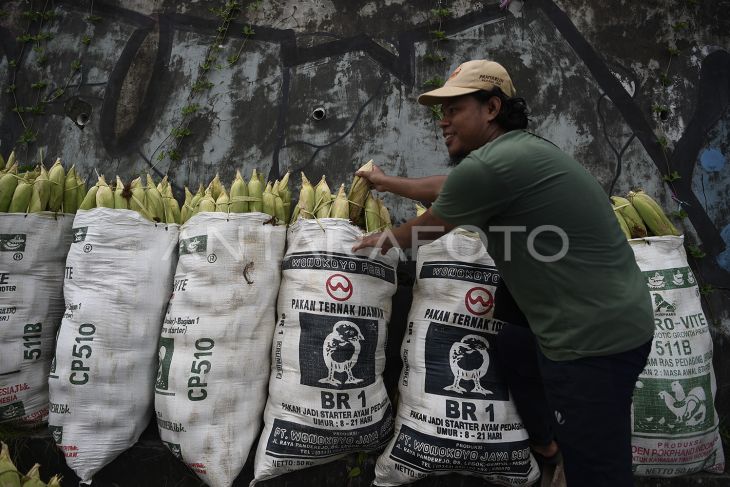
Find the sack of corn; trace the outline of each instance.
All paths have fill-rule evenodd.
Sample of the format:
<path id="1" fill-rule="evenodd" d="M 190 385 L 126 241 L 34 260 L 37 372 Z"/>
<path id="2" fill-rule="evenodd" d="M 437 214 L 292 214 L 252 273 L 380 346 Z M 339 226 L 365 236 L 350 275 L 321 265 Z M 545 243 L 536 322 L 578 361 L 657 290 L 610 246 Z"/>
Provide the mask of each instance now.
<path id="1" fill-rule="evenodd" d="M 213 212 L 195 214 L 180 230 L 179 256 L 173 289 L 159 340 L 159 363 L 155 386 L 155 409 L 161 440 L 172 452 L 211 487 L 230 486 L 243 467 L 260 429 L 270 373 L 270 353 L 275 319 L 275 308 L 285 241 L 285 227 L 270 224 L 270 216 L 258 212 L 245 214 Z"/>
<path id="2" fill-rule="evenodd" d="M 530 485 L 537 481 L 540 473 L 529 447 L 527 433 L 511 399 L 507 385 L 498 374 L 496 336 L 503 323 L 493 318 L 495 289 L 501 277 L 478 235 L 458 229 L 418 249 L 416 276 L 407 330 L 401 348 L 403 367 L 399 384 L 399 397 L 394 436 L 376 463 L 374 484 L 385 486 L 408 484 L 429 475 L 456 473 L 481 477 L 492 485 Z"/>
<path id="3" fill-rule="evenodd" d="M 29 214 L 0 214 L 0 423 L 34 426 L 46 421 L 48 417 L 48 374 L 53 353 L 56 334 L 64 311 L 63 288 L 64 272 L 68 277 L 69 271 L 64 269 L 67 254 L 72 238 L 73 215 L 45 212 Z"/>
<path id="4" fill-rule="evenodd" d="M 393 426 L 392 409 L 382 380 L 388 322 L 391 314 L 391 299 L 396 289 L 396 270 L 399 254 L 396 248 L 383 255 L 378 252 L 351 251 L 363 233 L 344 219 L 323 218 L 318 220 L 300 219 L 290 227 L 287 237 L 288 247 L 282 265 L 282 275 L 277 304 L 278 317 L 271 352 L 271 374 L 268 399 L 264 416 L 264 428 L 259 441 L 254 464 L 254 483 L 289 472 L 328 462 L 354 452 L 366 452 L 382 448 L 390 438 Z"/>
<path id="5" fill-rule="evenodd" d="M 57 340 L 55 357 L 49 375 L 50 409 L 49 428 L 56 443 L 66 457 L 66 462 L 85 483 L 89 483 L 95 473 L 136 442 L 149 423 L 153 408 L 153 395 L 157 366 L 157 344 L 165 310 L 172 288 L 177 255 L 178 225 L 152 223 L 135 211 L 100 208 L 77 211 L 72 231 L 73 239 L 66 263 L 66 276 L 63 289 L 66 307 Z"/>
<path id="6" fill-rule="evenodd" d="M 688 265 L 682 237 L 666 236 L 640 239 L 630 241 L 638 265 L 646 278 L 654 309 L 655 331 L 652 350 L 645 368 L 638 378 L 633 398 L 632 450 L 635 475 L 658 477 L 672 477 L 704 470 L 717 473 L 724 472 L 724 454 L 720 435 L 718 431 L 719 418 L 714 405 L 716 383 L 713 365 L 713 345 L 708 321 L 703 312 L 698 284 L 692 271 Z"/>

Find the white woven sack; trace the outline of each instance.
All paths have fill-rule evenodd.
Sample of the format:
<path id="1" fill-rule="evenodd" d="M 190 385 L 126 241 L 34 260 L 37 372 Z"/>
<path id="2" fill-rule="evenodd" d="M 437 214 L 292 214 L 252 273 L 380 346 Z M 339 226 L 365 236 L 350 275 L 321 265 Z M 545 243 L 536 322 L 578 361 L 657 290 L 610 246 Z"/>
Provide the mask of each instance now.
<path id="1" fill-rule="evenodd" d="M 493 319 L 494 295 L 501 276 L 477 235 L 458 229 L 420 248 L 417 257 L 416 279 L 406 333 L 401 348 L 403 367 L 399 384 L 399 400 L 394 437 L 376 462 L 374 485 L 393 486 L 411 483 L 428 475 L 457 473 L 482 477 L 494 485 L 529 485 L 538 480 L 539 470 L 528 446 L 528 436 L 509 394 L 508 388 L 497 373 L 496 335 L 503 323 Z"/>
<path id="2" fill-rule="evenodd" d="M 278 319 L 272 346 L 272 361 L 269 395 L 264 416 L 264 428 L 257 448 L 252 485 L 261 480 L 334 460 L 352 452 L 374 450 L 382 447 L 390 438 L 393 426 L 392 409 L 382 379 L 385 362 L 385 347 L 393 295 L 396 289 L 396 273 L 399 251 L 392 248 L 385 256 L 376 251 L 350 251 L 363 233 L 344 219 L 300 220 L 290 228 L 277 305 Z"/>
<path id="3" fill-rule="evenodd" d="M 230 214 L 205 212 L 195 215 L 180 230 L 179 257 L 172 296 L 165 317 L 159 344 L 159 364 L 156 383 L 155 409 L 161 439 L 172 452 L 212 487 L 230 486 L 242 469 L 260 429 L 270 372 L 270 354 L 273 331 L 276 323 L 275 309 L 280 279 L 280 269 L 286 238 L 286 227 L 269 224 L 271 217 L 262 213 Z"/>
<path id="4" fill-rule="evenodd" d="M 665 236 L 631 240 L 637 263 L 646 278 L 654 308 L 655 334 L 647 365 L 639 377 L 633 397 L 632 446 L 634 470 L 637 475 L 659 477 L 671 477 L 704 470 L 717 473 L 724 472 L 724 453 L 718 429 L 719 419 L 714 404 L 716 381 L 712 362 L 713 346 L 707 319 L 702 310 L 700 292 L 694 275 L 688 265 L 682 237 Z"/>
<path id="5" fill-rule="evenodd" d="M 53 353 L 55 336 L 64 311 L 63 292 L 64 267 L 71 240 L 71 227 L 74 215 L 45 212 L 26 214 L 0 214 L 0 422 L 20 426 L 36 426 L 48 420 L 48 374 Z"/>
<path id="6" fill-rule="evenodd" d="M 131 210 L 98 208 L 78 211 L 73 226 L 73 238 L 66 265 L 70 272 L 64 282 L 66 308 L 57 341 L 55 358 L 49 377 L 51 409 L 48 426 L 67 463 L 84 483 L 90 483 L 94 474 L 135 443 L 150 421 L 153 408 L 153 394 L 157 364 L 157 343 L 166 305 L 170 295 L 177 256 L 178 226 L 152 223 Z"/>

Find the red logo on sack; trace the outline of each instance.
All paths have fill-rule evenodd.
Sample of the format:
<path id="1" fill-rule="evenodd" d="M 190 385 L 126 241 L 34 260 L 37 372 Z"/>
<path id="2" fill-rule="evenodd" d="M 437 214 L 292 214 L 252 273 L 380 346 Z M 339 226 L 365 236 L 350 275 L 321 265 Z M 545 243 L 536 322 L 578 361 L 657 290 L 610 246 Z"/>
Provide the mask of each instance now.
<path id="1" fill-rule="evenodd" d="M 326 280 L 326 290 L 330 297 L 337 301 L 346 301 L 353 295 L 353 286 L 350 280 L 345 276 L 341 274 L 333 274 Z"/>
<path id="2" fill-rule="evenodd" d="M 486 314 L 493 308 L 494 304 L 493 296 L 489 290 L 482 287 L 475 287 L 468 291 L 465 297 L 465 305 L 468 311 L 473 314 L 479 316 Z"/>

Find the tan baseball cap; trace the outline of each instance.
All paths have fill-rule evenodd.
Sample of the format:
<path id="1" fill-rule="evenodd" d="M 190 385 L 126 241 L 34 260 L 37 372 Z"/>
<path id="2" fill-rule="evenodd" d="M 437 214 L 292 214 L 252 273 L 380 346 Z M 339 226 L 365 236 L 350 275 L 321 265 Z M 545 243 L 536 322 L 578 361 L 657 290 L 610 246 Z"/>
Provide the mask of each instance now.
<path id="1" fill-rule="evenodd" d="M 509 97 L 516 95 L 516 90 L 506 69 L 497 62 L 485 60 L 472 60 L 462 64 L 453 71 L 443 86 L 437 89 L 422 94 L 417 98 L 418 103 L 428 106 L 440 104 L 447 98 L 473 93 L 480 90 L 487 91 L 498 87 Z"/>

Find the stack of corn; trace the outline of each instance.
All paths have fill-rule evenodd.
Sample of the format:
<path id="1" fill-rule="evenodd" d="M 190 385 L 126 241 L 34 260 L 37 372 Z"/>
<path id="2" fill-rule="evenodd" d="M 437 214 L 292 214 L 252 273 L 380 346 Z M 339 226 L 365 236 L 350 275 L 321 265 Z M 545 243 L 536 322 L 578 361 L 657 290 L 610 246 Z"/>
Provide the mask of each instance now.
<path id="1" fill-rule="evenodd" d="M 13 151 L 0 171 L 0 212 L 17 213 L 33 213 L 45 211 L 75 213 L 82 198 L 85 193 L 84 183 L 76 173 L 73 165 L 67 174 L 59 158 L 48 171 L 41 163 L 34 170 L 18 173 L 18 163 Z"/>
<path id="2" fill-rule="evenodd" d="M 45 486 L 52 487 L 61 487 L 60 480 L 62 479 L 57 475 L 52 477 L 47 484 L 42 482 L 40 478 L 40 465 L 36 463 L 26 475 L 21 474 L 11 460 L 8 446 L 4 442 L 0 442 L 1 447 L 0 452 L 0 486 L 7 487 L 41 487 Z"/>
<path id="3" fill-rule="evenodd" d="M 369 232 L 384 231 L 392 226 L 389 212 L 382 200 L 374 196 L 368 187 L 367 181 L 359 176 L 354 177 L 349 193 L 345 193 L 345 187 L 342 183 L 336 195 L 332 195 L 324 175 L 314 188 L 304 173 L 301 173 L 302 181 L 299 200 L 292 216 L 291 223 L 299 219 L 341 218 L 347 219 Z M 372 160 L 360 167 L 359 171 L 371 171 L 374 164 Z"/>
<path id="4" fill-rule="evenodd" d="M 247 184 L 238 170 L 228 192 L 221 182 L 218 174 L 212 179 L 205 189 L 201 184 L 194 195 L 186 186 L 185 191 L 185 200 L 181 213 L 181 223 L 188 221 L 191 217 L 200 212 L 212 212 L 235 213 L 262 212 L 274 217 L 277 224 L 283 224 L 288 221 L 291 204 L 291 193 L 288 186 L 289 176 L 288 171 L 281 180 L 266 183 L 263 174 L 254 169 Z"/>
<path id="5" fill-rule="evenodd" d="M 611 202 L 618 222 L 627 239 L 651 236 L 663 236 L 670 235 L 677 236 L 681 234 L 667 217 L 658 203 L 642 190 L 628 192 L 627 199 L 619 196 L 611 196 Z"/>

